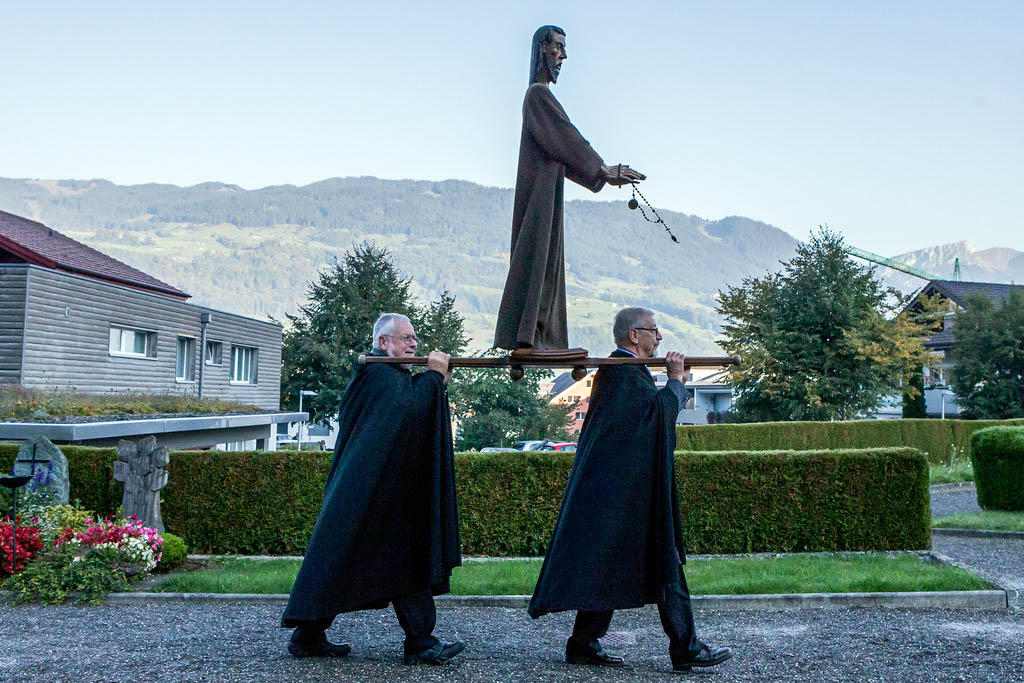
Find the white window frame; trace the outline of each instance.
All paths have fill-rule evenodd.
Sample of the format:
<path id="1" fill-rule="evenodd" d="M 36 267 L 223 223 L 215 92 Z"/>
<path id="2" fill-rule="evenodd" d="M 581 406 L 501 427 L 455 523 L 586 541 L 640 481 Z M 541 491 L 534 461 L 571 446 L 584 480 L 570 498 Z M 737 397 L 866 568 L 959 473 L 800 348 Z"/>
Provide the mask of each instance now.
<path id="1" fill-rule="evenodd" d="M 183 384 L 192 384 L 196 382 L 195 352 L 196 342 L 196 337 L 188 335 L 184 335 L 178 334 L 176 341 L 176 353 L 175 382 Z M 185 369 L 185 376 L 179 376 L 178 370 L 181 360 L 181 343 L 183 339 L 192 344 L 186 344 L 186 349 L 191 348 L 191 352 L 186 360 Z M 187 377 L 191 369 L 191 378 Z"/>
<path id="2" fill-rule="evenodd" d="M 216 362 L 206 359 L 206 351 L 204 348 L 203 363 L 208 366 L 219 367 L 224 366 L 223 359 L 224 342 L 220 340 L 211 339 L 207 339 L 206 343 L 209 347 L 210 344 L 218 344 L 220 347 L 220 358 L 219 362 Z"/>
<path id="3" fill-rule="evenodd" d="M 230 371 L 230 379 L 229 384 L 234 385 L 256 385 L 258 382 L 258 347 L 232 344 L 230 360 L 231 364 Z M 236 379 L 236 369 L 238 369 L 239 363 L 236 359 L 236 351 L 246 352 L 250 357 L 247 367 L 244 360 L 241 361 L 244 379 Z M 246 376 L 244 372 L 246 366 L 249 370 Z"/>
<path id="4" fill-rule="evenodd" d="M 120 324 L 111 323 L 109 327 L 108 336 L 108 355 L 114 357 L 131 358 L 149 360 L 157 360 L 157 331 Z M 122 351 L 124 344 L 124 337 L 123 332 L 131 332 L 135 335 L 143 335 L 147 339 L 146 350 L 142 353 L 131 351 Z M 114 350 L 111 343 L 115 329 L 120 332 L 118 339 L 118 350 Z"/>

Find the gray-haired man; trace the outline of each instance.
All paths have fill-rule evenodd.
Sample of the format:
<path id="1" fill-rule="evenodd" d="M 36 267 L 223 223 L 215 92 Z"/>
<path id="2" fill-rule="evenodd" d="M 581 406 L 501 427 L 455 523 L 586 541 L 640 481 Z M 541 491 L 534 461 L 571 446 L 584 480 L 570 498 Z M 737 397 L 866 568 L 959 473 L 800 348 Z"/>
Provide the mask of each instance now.
<path id="1" fill-rule="evenodd" d="M 428 355 L 428 371 L 414 375 L 404 366 L 373 364 L 360 366 L 353 375 L 341 403 L 336 451 L 328 476 L 322 507 L 281 624 L 294 630 L 288 649 L 293 656 L 343 657 L 349 653 L 351 646 L 331 644 L 324 633 L 339 613 L 386 607 L 391 602 L 405 634 L 404 663 L 445 663 L 464 649 L 463 641 L 441 642 L 432 634 L 436 617 L 433 595 L 449 592 L 450 570 L 461 563 L 449 411 L 446 390 L 449 355 L 435 351 Z M 414 357 L 418 340 L 410 320 L 402 314 L 384 313 L 374 326 L 372 355 Z"/>

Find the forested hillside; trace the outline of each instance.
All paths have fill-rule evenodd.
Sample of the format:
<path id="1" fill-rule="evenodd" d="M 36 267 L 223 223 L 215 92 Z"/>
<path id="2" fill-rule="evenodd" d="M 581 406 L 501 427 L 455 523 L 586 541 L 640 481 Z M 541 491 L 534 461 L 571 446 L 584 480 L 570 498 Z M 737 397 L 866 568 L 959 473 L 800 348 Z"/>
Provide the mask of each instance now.
<path id="1" fill-rule="evenodd" d="M 103 180 L 57 181 L 0 179 L 0 209 L 38 220 L 189 292 L 197 303 L 260 317 L 295 312 L 315 271 L 355 243 L 366 240 L 388 247 L 400 269 L 414 280 L 417 294 L 427 300 L 446 288 L 454 294 L 476 348 L 489 346 L 508 263 L 512 191 L 460 181 L 396 181 L 366 177 L 331 179 L 301 187 L 286 185 L 249 190 L 216 182 L 187 187 L 158 184 L 119 186 Z M 610 322 L 615 310 L 626 305 L 642 305 L 657 309 L 666 339 L 662 349 L 677 348 L 689 353 L 718 353 L 713 341 L 718 322 L 713 303 L 716 290 L 774 267 L 791 254 L 796 240 L 777 228 L 738 216 L 715 221 L 669 211 L 660 211 L 682 243 L 675 246 L 660 227 L 644 222 L 638 212 L 626 209 L 627 191 L 608 188 L 599 196 L 619 201 L 577 201 L 566 204 L 566 255 L 571 343 L 601 354 L 611 349 Z"/>

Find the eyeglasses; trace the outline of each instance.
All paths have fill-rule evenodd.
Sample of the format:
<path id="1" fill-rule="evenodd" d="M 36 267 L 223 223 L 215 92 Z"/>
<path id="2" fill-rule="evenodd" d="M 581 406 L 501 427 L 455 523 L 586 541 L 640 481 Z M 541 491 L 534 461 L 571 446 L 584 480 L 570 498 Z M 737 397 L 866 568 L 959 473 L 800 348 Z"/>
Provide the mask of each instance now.
<path id="1" fill-rule="evenodd" d="M 632 329 L 639 330 L 652 331 L 655 335 L 659 334 L 659 328 L 657 327 L 653 327 L 649 328 L 645 327 L 637 327 Z"/>
<path id="2" fill-rule="evenodd" d="M 418 342 L 418 338 L 414 335 L 407 335 L 395 336 L 397 335 L 382 335 L 394 339 L 398 339 L 405 344 L 414 343 Z"/>

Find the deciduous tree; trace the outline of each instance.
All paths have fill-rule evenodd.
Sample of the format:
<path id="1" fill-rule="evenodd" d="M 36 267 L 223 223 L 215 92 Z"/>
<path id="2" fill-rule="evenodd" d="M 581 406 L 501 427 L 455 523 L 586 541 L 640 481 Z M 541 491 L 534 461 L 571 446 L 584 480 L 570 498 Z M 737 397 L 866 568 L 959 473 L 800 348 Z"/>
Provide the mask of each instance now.
<path id="1" fill-rule="evenodd" d="M 857 264 L 844 252 L 842 236 L 824 226 L 798 247 L 795 258 L 782 264 L 782 271 L 759 278 L 749 278 L 719 294 L 718 312 L 725 318 L 723 348 L 730 354 L 741 354 L 744 363 L 728 372 L 735 389 L 734 407 L 748 421 L 852 419 L 878 408 L 888 397 L 902 394 L 905 377 L 920 370 L 926 359 L 922 342 L 923 326 L 906 315 L 897 315 L 905 300 L 896 290 L 882 287 L 871 268 Z"/>
<path id="2" fill-rule="evenodd" d="M 964 303 L 964 309 L 957 312 L 954 325 L 952 387 L 957 396 L 964 417 L 984 419 L 1004 419 L 1024 416 L 1024 292 L 1011 290 L 1006 300 L 998 304 L 988 297 L 977 295 L 968 298 Z"/>

